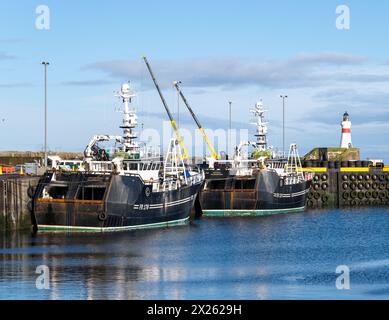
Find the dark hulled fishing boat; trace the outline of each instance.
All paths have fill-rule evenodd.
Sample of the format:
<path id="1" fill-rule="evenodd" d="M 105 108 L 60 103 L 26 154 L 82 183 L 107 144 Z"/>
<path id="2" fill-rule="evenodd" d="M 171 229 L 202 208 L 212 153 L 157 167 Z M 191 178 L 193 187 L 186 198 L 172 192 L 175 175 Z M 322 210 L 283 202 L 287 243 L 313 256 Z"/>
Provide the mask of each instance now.
<path id="1" fill-rule="evenodd" d="M 203 136 L 206 143 L 210 150 L 211 156 L 207 158 L 202 167 L 206 168 L 206 182 L 200 193 L 200 201 L 203 215 L 247 215 L 280 213 L 304 211 L 306 203 L 306 197 L 309 191 L 312 175 L 303 175 L 296 144 L 292 144 L 287 160 L 273 152 L 267 145 L 267 124 L 264 120 L 265 109 L 262 102 L 258 102 L 254 108 L 250 110 L 256 118 L 256 142 L 244 141 L 237 146 L 232 160 L 220 160 L 218 155 L 180 88 L 179 81 L 175 81 L 174 85 L 185 104 Z M 242 148 L 246 146 L 253 147 L 253 151 L 250 157 L 243 157 Z"/>
<path id="2" fill-rule="evenodd" d="M 158 186 L 159 182 L 144 181 L 139 174 L 129 173 L 120 174 L 110 173 L 105 175 L 88 172 L 48 172 L 40 179 L 33 201 L 33 224 L 40 230 L 70 230 L 93 231 L 117 231 L 138 228 L 166 226 L 184 223 L 188 220 L 202 182 L 201 176 L 192 176 L 187 184 L 177 185 L 181 182 L 177 180 Z"/>
<path id="3" fill-rule="evenodd" d="M 135 111 L 129 109 L 129 104 L 134 94 L 130 92 L 128 84 L 124 84 L 118 94 L 124 104 L 122 127 L 124 136 L 95 135 L 84 151 L 84 159 L 81 165 L 76 161 L 77 167 L 70 170 L 65 170 L 55 167 L 44 174 L 35 190 L 30 190 L 29 193 L 32 197 L 31 205 L 32 223 L 39 230 L 117 231 L 138 228 L 166 226 L 185 223 L 189 218 L 204 180 L 204 173 L 190 169 L 184 162 L 180 147 L 176 139 L 171 139 L 166 157 L 163 162 L 157 152 L 152 151 L 148 148 L 140 148 L 135 140 L 137 136 L 133 130 L 137 124 Z M 113 151 L 99 147 L 99 142 L 114 140 L 117 144 Z"/>
<path id="4" fill-rule="evenodd" d="M 306 198 L 309 191 L 312 176 L 303 174 L 296 144 L 291 144 L 288 159 L 277 156 L 267 145 L 267 124 L 264 120 L 265 109 L 262 102 L 258 102 L 254 108 L 250 110 L 256 118 L 256 142 L 244 141 L 237 146 L 232 160 L 214 160 L 209 163 L 209 167 L 206 171 L 206 182 L 200 194 L 200 200 L 204 215 L 260 215 L 304 211 L 306 203 Z M 250 156 L 244 155 L 242 151 L 242 147 L 252 147 L 253 151 Z"/>
<path id="5" fill-rule="evenodd" d="M 206 143 L 209 148 L 211 155 L 202 165 L 206 168 L 206 182 L 200 194 L 200 201 L 203 215 L 247 215 L 280 213 L 304 211 L 306 203 L 306 197 L 309 192 L 312 176 L 303 174 L 301 164 L 296 145 L 292 143 L 287 160 L 275 153 L 267 145 L 267 124 L 264 120 L 265 109 L 262 102 L 258 102 L 254 108 L 250 110 L 256 118 L 256 142 L 244 141 L 237 146 L 232 160 L 220 160 L 218 155 L 196 116 L 182 92 L 179 85 L 180 81 L 175 81 L 174 85 L 185 104 L 203 136 Z M 246 158 L 241 151 L 244 146 L 254 147 L 251 156 Z"/>
<path id="6" fill-rule="evenodd" d="M 262 169 L 254 168 L 250 174 L 244 175 L 237 175 L 226 169 L 206 170 L 206 182 L 204 187 L 200 194 L 200 200 L 204 215 L 260 215 L 304 211 L 306 202 L 306 197 L 310 187 L 310 181 L 295 175 L 287 175 L 283 176 L 277 173 L 277 171 L 267 168 Z"/>

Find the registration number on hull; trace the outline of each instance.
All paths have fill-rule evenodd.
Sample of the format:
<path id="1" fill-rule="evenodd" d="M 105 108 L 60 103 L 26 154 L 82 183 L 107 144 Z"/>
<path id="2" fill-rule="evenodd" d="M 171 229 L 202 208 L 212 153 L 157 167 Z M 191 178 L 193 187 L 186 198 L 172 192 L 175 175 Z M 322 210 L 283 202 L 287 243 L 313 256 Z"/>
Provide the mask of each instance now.
<path id="1" fill-rule="evenodd" d="M 138 210 L 145 211 L 152 209 L 157 209 L 168 208 L 170 207 L 183 205 L 192 201 L 193 201 L 194 197 L 192 194 L 191 196 L 186 198 L 170 202 L 166 203 L 156 204 L 135 204 L 133 207 L 134 210 Z"/>
<path id="2" fill-rule="evenodd" d="M 150 209 L 150 204 L 139 204 L 136 208 L 136 204 L 134 207 L 134 209 L 138 210 L 145 211 Z"/>

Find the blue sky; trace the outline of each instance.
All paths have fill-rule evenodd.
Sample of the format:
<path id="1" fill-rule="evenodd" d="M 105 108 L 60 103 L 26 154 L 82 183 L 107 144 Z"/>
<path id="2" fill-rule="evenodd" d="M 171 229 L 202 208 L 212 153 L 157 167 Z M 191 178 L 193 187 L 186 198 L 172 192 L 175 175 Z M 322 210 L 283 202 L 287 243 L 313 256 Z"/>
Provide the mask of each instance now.
<path id="1" fill-rule="evenodd" d="M 145 127 L 159 128 L 166 116 L 141 59 L 141 55 L 147 55 L 162 86 L 167 100 L 173 110 L 177 110 L 176 96 L 170 82 L 179 78 L 193 107 L 206 128 L 216 129 L 228 126 L 228 99 L 233 101 L 234 128 L 250 127 L 250 115 L 248 109 L 261 98 L 267 106 L 270 125 L 269 141 L 271 145 L 281 146 L 281 94 L 287 94 L 287 143 L 297 142 L 302 154 L 317 146 L 338 146 L 340 139 L 340 119 L 345 110 L 349 111 L 352 122 L 352 136 L 354 145 L 361 148 L 363 157 L 389 159 L 389 146 L 386 137 L 389 132 L 389 43 L 388 3 L 383 1 L 222 1 L 25 1 L 1 1 L 0 9 L 0 150 L 41 150 L 43 143 L 43 71 L 40 61 L 49 60 L 49 146 L 51 150 L 83 150 L 91 135 L 98 133 L 117 133 L 120 115 L 114 111 L 118 104 L 112 93 L 129 79 L 139 94 L 137 102 Z M 350 30 L 338 30 L 335 26 L 337 5 L 349 5 L 351 22 Z M 35 29 L 36 7 L 43 4 L 50 8 L 50 30 Z M 181 117 L 183 126 L 194 131 L 194 123 L 184 111 Z"/>

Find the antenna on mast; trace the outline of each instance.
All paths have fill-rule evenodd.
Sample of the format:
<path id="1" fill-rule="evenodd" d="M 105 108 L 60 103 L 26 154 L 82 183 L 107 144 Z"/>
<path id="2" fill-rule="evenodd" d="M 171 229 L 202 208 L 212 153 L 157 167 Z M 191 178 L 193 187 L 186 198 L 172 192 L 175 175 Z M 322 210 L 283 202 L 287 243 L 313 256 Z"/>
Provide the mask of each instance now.
<path id="1" fill-rule="evenodd" d="M 267 146 L 267 137 L 268 129 L 267 124 L 269 123 L 265 121 L 264 117 L 264 113 L 267 111 L 264 106 L 262 100 L 258 101 L 260 102 L 257 102 L 254 108 L 250 109 L 250 112 L 253 113 L 256 119 L 255 126 L 256 124 L 256 130 L 255 137 L 257 138 L 256 145 L 258 151 L 267 151 L 268 147 Z"/>
<path id="2" fill-rule="evenodd" d="M 129 110 L 129 104 L 132 100 L 132 98 L 136 96 L 134 92 L 130 91 L 129 80 L 128 83 L 124 83 L 121 87 L 120 91 L 119 91 L 114 95 L 122 99 L 124 107 L 122 111 L 123 115 L 122 125 L 119 127 L 123 129 L 122 143 L 126 149 L 123 151 L 132 153 L 139 152 L 139 148 L 138 143 L 134 141 L 137 137 L 136 132 L 135 134 L 134 129 L 137 125 L 137 116 L 134 110 Z"/>

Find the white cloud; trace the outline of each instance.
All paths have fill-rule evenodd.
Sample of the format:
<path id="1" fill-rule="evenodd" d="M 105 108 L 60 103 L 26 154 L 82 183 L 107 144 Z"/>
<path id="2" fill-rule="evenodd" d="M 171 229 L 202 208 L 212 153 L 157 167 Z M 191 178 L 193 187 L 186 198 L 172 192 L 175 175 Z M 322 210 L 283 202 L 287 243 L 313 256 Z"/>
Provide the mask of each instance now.
<path id="1" fill-rule="evenodd" d="M 183 81 L 184 85 L 192 87 L 214 87 L 231 88 L 250 85 L 255 86 L 273 88 L 285 88 L 316 87 L 336 81 L 363 82 L 369 82 L 378 81 L 385 82 L 389 81 L 389 72 L 384 74 L 366 73 L 357 68 L 368 60 L 364 57 L 348 54 L 325 52 L 324 53 L 312 54 L 301 53 L 294 57 L 285 61 L 260 61 L 252 59 L 234 58 L 202 58 L 180 61 L 158 60 L 150 62 L 158 80 L 164 88 L 169 86 L 172 81 L 178 79 Z M 144 82 L 151 85 L 146 68 L 140 58 L 139 60 L 116 60 L 97 62 L 83 66 L 81 70 L 90 70 L 99 71 L 113 78 L 128 79 Z"/>
<path id="2" fill-rule="evenodd" d="M 296 56 L 292 61 L 305 64 L 309 63 L 316 64 L 323 64 L 346 65 L 355 65 L 363 63 L 367 61 L 367 57 L 358 56 L 350 54 L 337 53 L 333 52 L 324 52 L 315 54 L 309 53 L 301 53 Z"/>

